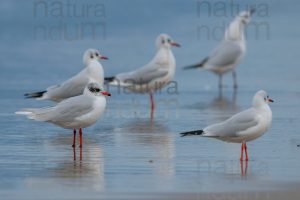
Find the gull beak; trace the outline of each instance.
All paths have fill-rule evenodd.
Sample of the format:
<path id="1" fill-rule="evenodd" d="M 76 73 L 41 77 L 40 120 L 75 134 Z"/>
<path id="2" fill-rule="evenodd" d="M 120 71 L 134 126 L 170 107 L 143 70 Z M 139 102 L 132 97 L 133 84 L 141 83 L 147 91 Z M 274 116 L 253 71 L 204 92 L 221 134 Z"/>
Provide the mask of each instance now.
<path id="1" fill-rule="evenodd" d="M 99 56 L 100 60 L 108 60 L 108 57 L 104 56 L 100 56 L 100 58 Z"/>
<path id="2" fill-rule="evenodd" d="M 270 98 L 268 98 L 268 102 L 273 103 L 274 101 Z"/>
<path id="3" fill-rule="evenodd" d="M 106 96 L 110 96 L 112 95 L 108 92 L 104 91 L 100 93 L 103 95 Z"/>
<path id="4" fill-rule="evenodd" d="M 181 45 L 175 42 L 171 42 L 171 44 L 170 42 L 171 46 L 177 47 L 181 47 Z"/>

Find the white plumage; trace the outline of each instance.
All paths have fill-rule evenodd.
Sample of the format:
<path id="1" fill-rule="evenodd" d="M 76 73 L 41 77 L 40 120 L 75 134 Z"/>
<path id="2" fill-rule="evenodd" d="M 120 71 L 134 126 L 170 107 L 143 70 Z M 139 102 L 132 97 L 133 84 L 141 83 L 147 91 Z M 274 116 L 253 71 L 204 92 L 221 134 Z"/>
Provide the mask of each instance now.
<path id="1" fill-rule="evenodd" d="M 251 108 L 241 112 L 224 121 L 220 123 L 214 124 L 207 127 L 202 130 L 193 131 L 181 133 L 182 136 L 193 135 L 200 135 L 204 137 L 210 137 L 229 142 L 246 144 L 246 142 L 251 141 L 261 136 L 268 130 L 271 125 L 272 117 L 272 112 L 267 102 L 274 102 L 269 97 L 265 91 L 261 90 L 254 95 L 252 104 Z"/>
<path id="2" fill-rule="evenodd" d="M 48 122 L 67 129 L 74 129 L 74 137 L 73 146 L 75 146 L 75 141 L 76 129 L 80 130 L 80 146 L 82 146 L 82 131 L 81 129 L 90 126 L 96 122 L 100 118 L 104 111 L 106 107 L 106 100 L 105 96 L 111 96 L 108 92 L 103 91 L 102 86 L 98 83 L 94 82 L 88 84 L 85 89 L 83 94 L 81 95 L 69 98 L 58 103 L 56 106 L 43 108 L 35 108 L 23 109 L 15 114 L 26 115 L 30 119 L 38 121 Z"/>
<path id="3" fill-rule="evenodd" d="M 105 78 L 107 82 L 111 85 L 115 86 L 124 87 L 129 90 L 136 93 L 149 93 L 151 102 L 151 117 L 153 117 L 154 103 L 152 94 L 156 91 L 160 89 L 167 85 L 173 78 L 175 74 L 176 64 L 175 58 L 171 50 L 171 46 L 179 47 L 180 45 L 173 41 L 169 35 L 165 34 L 160 34 L 156 40 L 157 52 L 153 59 L 149 63 L 145 65 L 140 68 L 130 72 L 120 73 L 113 77 L 109 77 Z"/>
<path id="4" fill-rule="evenodd" d="M 228 72 L 233 71 L 234 87 L 238 87 L 237 86 L 236 74 L 235 69 L 240 62 L 244 56 L 246 51 L 246 42 L 245 38 L 244 33 L 246 26 L 250 21 L 250 18 L 254 11 L 252 8 L 251 10 L 242 12 L 237 16 L 235 18 L 230 24 L 226 30 L 223 39 L 217 47 L 212 51 L 210 55 L 197 64 L 185 67 L 185 69 L 202 68 L 213 72 L 219 75 L 219 87 L 222 87 L 222 75 Z"/>
<path id="5" fill-rule="evenodd" d="M 153 59 L 147 64 L 133 71 L 118 74 L 109 81 L 109 85 L 120 86 L 125 87 L 133 92 L 140 93 L 151 93 L 163 87 L 167 84 L 173 79 L 175 72 L 176 67 L 176 63 L 175 58 L 171 50 L 171 46 L 180 46 L 172 40 L 167 34 L 160 34 L 156 40 L 157 52 Z"/>
<path id="6" fill-rule="evenodd" d="M 90 82 L 97 82 L 102 86 L 104 82 L 104 75 L 103 68 L 99 60 L 104 59 L 108 59 L 104 56 L 100 55 L 99 51 L 94 49 L 89 49 L 84 53 L 83 60 L 85 67 L 83 70 L 76 75 L 62 83 L 61 84 L 48 87 L 45 91 L 34 93 L 24 94 L 29 98 L 35 98 L 38 100 L 51 100 L 57 102 L 59 102 L 65 99 L 72 97 L 77 96 L 82 94 L 86 85 Z"/>

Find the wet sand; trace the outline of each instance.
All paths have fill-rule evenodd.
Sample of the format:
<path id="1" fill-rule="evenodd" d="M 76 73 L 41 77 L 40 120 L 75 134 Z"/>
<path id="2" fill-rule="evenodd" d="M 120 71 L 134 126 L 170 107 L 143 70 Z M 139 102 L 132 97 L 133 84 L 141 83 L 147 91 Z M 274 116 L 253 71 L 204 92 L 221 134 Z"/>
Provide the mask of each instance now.
<path id="1" fill-rule="evenodd" d="M 224 77 L 224 88 L 222 93 L 218 92 L 217 77 L 208 71 L 183 71 L 182 67 L 200 61 L 213 49 L 219 40 L 211 38 L 200 38 L 195 35 L 197 28 L 204 25 L 210 28 L 216 28 L 232 20 L 232 15 L 224 18 L 208 16 L 204 12 L 201 17 L 197 17 L 195 1 L 171 1 L 159 4 L 155 1 L 147 1 L 147 4 L 139 3 L 140 9 L 137 14 L 136 1 L 113 1 L 105 2 L 107 31 L 105 39 L 63 40 L 33 39 L 33 26 L 46 25 L 47 30 L 62 20 L 82 23 L 81 19 L 48 17 L 36 19 L 32 17 L 33 4 L 27 2 L 9 0 L 0 7 L 5 17 L 1 18 L 4 28 L 1 33 L 0 76 L 0 196 L 4 200 L 33 199 L 161 199 L 295 199 L 300 196 L 300 117 L 299 40 L 300 26 L 292 26 L 299 21 L 299 2 L 293 1 L 283 2 L 259 1 L 268 5 L 269 13 L 266 17 L 253 16 L 254 23 L 268 23 L 270 30 L 269 36 L 265 37 L 265 30 L 261 30 L 259 37 L 250 31 L 247 37 L 247 54 L 237 69 L 239 88 L 235 93 L 232 87 L 231 73 Z M 182 44 L 182 48 L 173 49 L 177 65 L 175 80 L 178 88 L 176 92 L 168 92 L 167 88 L 160 93 L 155 94 L 156 108 L 154 120 L 150 120 L 149 99 L 148 95 L 133 95 L 111 88 L 112 97 L 108 98 L 107 109 L 104 116 L 95 125 L 84 130 L 83 150 L 72 148 L 72 132 L 46 123 L 36 122 L 15 115 L 14 112 L 23 108 L 50 106 L 51 102 L 36 101 L 22 98 L 24 93 L 37 91 L 62 82 L 82 69 L 82 53 L 89 48 L 98 48 L 102 54 L 111 59 L 102 63 L 107 76 L 137 68 L 150 60 L 155 51 L 154 38 L 161 32 L 167 32 L 177 41 Z M 250 159 L 248 163 L 239 161 L 240 145 L 227 143 L 209 138 L 193 137 L 180 138 L 179 132 L 200 129 L 212 123 L 219 122 L 242 110 L 250 108 L 253 94 L 260 89 L 266 90 L 275 102 L 271 106 L 273 113 L 273 121 L 270 130 L 262 137 L 248 144 L 248 148 Z M 149 11 L 151 8 L 157 11 L 155 16 Z M 130 19 L 125 24 L 122 18 Z M 238 1 L 243 5 L 247 1 Z M 98 20 L 91 17 L 86 20 Z"/>

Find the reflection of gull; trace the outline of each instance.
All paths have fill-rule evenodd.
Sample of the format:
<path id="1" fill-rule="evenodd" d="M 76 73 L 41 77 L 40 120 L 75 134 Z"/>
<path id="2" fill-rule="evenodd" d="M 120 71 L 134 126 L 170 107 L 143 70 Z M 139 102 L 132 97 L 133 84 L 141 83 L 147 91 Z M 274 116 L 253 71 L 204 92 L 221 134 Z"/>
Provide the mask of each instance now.
<path id="1" fill-rule="evenodd" d="M 80 151 L 76 152 L 77 159 L 82 150 L 82 161 L 72 159 L 73 151 L 74 149 L 68 148 L 69 151 L 66 151 L 66 145 L 69 141 L 65 135 L 60 134 L 49 142 L 45 143 L 45 148 L 48 148 L 46 152 L 52 152 L 52 156 L 48 156 L 46 161 L 47 167 L 41 168 L 43 176 L 39 177 L 34 177 L 26 179 L 26 183 L 33 187 L 37 189 L 41 188 L 41 189 L 57 187 L 61 187 L 62 186 L 68 188 L 89 189 L 93 188 L 93 190 L 98 191 L 103 191 L 106 187 L 104 166 L 104 157 L 102 148 L 97 144 L 90 142 L 87 148 L 80 148 Z M 51 177 L 52 178 L 45 178 L 44 175 Z"/>
<path id="2" fill-rule="evenodd" d="M 100 146 L 91 143 L 88 148 L 81 149 L 75 153 L 82 154 L 82 161 L 76 160 L 72 161 L 65 161 L 71 159 L 67 159 L 56 167 L 56 168 L 51 170 L 54 176 L 54 177 L 72 180 L 79 180 L 74 182 L 85 188 L 87 184 L 89 188 L 91 187 L 95 190 L 103 190 L 105 187 L 104 169 L 104 165 L 103 152 Z M 80 155 L 75 155 L 78 156 Z"/>
<path id="3" fill-rule="evenodd" d="M 240 161 L 241 174 L 242 176 L 246 176 L 247 174 L 248 166 L 248 162 L 245 162 L 245 166 L 244 167 L 244 162 L 242 161 Z"/>
<path id="4" fill-rule="evenodd" d="M 240 160 L 243 160 L 243 153 L 245 150 L 246 156 L 246 161 L 248 161 L 248 156 L 246 142 L 254 140 L 261 136 L 267 131 L 271 124 L 272 118 L 272 112 L 268 104 L 270 102 L 274 102 L 269 97 L 265 91 L 261 90 L 254 95 L 251 108 L 241 112 L 224 121 L 220 123 L 214 124 L 207 127 L 202 130 L 193 131 L 182 133 L 181 132 L 182 136 L 193 135 L 200 135 L 204 137 L 209 137 L 219 139 L 228 142 L 238 143 L 242 143 L 241 154 Z"/>
<path id="5" fill-rule="evenodd" d="M 211 71 L 219 75 L 219 87 L 222 88 L 222 75 L 227 72 L 232 71 L 233 73 L 234 85 L 235 89 L 237 87 L 236 74 L 235 69 L 236 67 L 244 56 L 246 49 L 244 34 L 244 30 L 246 26 L 250 21 L 250 18 L 254 11 L 252 8 L 251 10 L 242 12 L 234 19 L 226 30 L 224 38 L 213 52 L 207 57 L 197 64 L 186 67 L 184 68 L 186 69 L 203 68 Z"/>
<path id="6" fill-rule="evenodd" d="M 173 161 L 172 159 L 175 157 L 175 143 L 174 145 L 175 140 L 174 136 L 165 125 L 154 121 L 134 121 L 126 126 L 121 130 L 122 134 L 115 134 L 121 137 L 117 140 L 129 140 L 129 142 L 139 146 L 147 147 L 151 153 L 154 153 L 149 157 L 152 157 L 154 162 L 153 164 L 156 168 L 156 172 L 160 175 L 169 176 L 174 175 L 174 170 L 175 172 Z M 121 142 L 124 143 L 124 141 Z"/>
<path id="7" fill-rule="evenodd" d="M 232 99 L 230 100 L 227 98 L 223 96 L 223 94 L 222 90 L 223 89 L 219 90 L 219 96 L 213 100 L 209 106 L 210 107 L 222 110 L 235 110 L 236 106 L 236 100 L 237 92 L 238 91 L 234 90 L 232 95 Z"/>
<path id="8" fill-rule="evenodd" d="M 230 98 L 223 96 L 222 91 L 221 89 L 219 95 L 211 100 L 209 101 L 212 101 L 208 103 L 202 101 L 188 106 L 188 108 L 195 110 L 201 110 L 207 113 L 206 115 L 206 119 L 209 123 L 210 119 L 210 116 L 212 116 L 212 120 L 214 123 L 216 120 L 223 120 L 238 110 L 238 107 L 236 103 L 237 95 L 237 90 L 236 90 L 232 93 L 232 97 Z M 217 115 L 213 114 L 215 113 L 219 113 Z"/>
<path id="9" fill-rule="evenodd" d="M 210 110 L 207 112 L 211 112 L 212 110 L 218 113 L 217 115 L 213 115 L 213 121 L 222 121 L 226 119 L 238 110 L 238 106 L 236 104 L 236 91 L 235 89 L 232 95 L 232 98 L 230 99 L 224 96 L 223 97 L 222 90 L 220 90 L 219 96 L 212 100 L 212 102 L 206 108 Z M 209 119 L 208 121 L 210 121 Z"/>

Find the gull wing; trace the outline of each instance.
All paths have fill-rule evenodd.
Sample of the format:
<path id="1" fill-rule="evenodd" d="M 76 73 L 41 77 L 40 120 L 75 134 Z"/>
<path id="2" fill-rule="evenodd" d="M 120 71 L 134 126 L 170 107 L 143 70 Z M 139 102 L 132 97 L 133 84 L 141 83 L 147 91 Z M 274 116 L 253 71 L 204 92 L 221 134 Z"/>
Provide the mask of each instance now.
<path id="1" fill-rule="evenodd" d="M 209 126 L 204 129 L 204 135 L 202 136 L 222 137 L 235 137 L 240 136 L 240 133 L 245 131 L 258 125 L 259 120 L 253 109 L 249 109 L 244 111 L 233 116 L 227 120 L 223 122 Z"/>
<path id="2" fill-rule="evenodd" d="M 243 51 L 239 44 L 234 43 L 236 42 L 228 41 L 222 41 L 217 47 L 211 54 L 205 64 L 208 65 L 212 66 L 216 66 L 220 67 L 230 65 L 236 63 L 239 58 L 243 55 Z"/>
<path id="3" fill-rule="evenodd" d="M 149 83 L 165 76 L 168 74 L 168 70 L 160 67 L 162 66 L 156 63 L 149 63 L 149 64 L 141 68 L 131 72 L 118 74 L 116 77 L 122 82 L 127 82 L 130 84 L 140 84 L 140 85 Z"/>
<path id="4" fill-rule="evenodd" d="M 55 106 L 55 110 L 51 113 L 51 118 L 48 120 L 54 123 L 57 122 L 59 123 L 64 122 L 68 122 L 76 120 L 76 118 L 86 114 L 92 111 L 93 109 L 93 103 L 92 99 L 86 96 L 82 95 L 67 99 L 61 102 Z"/>
<path id="5" fill-rule="evenodd" d="M 47 95 L 49 95 L 51 97 L 60 101 L 64 99 L 80 95 L 82 94 L 85 87 L 89 80 L 90 79 L 86 76 L 85 71 L 83 71 L 81 72 L 75 76 L 67 80 L 61 84 L 59 85 L 52 86 L 48 88 L 47 89 Z"/>

